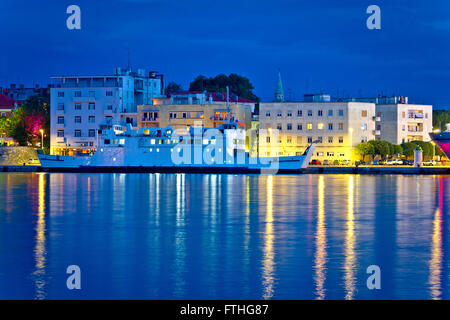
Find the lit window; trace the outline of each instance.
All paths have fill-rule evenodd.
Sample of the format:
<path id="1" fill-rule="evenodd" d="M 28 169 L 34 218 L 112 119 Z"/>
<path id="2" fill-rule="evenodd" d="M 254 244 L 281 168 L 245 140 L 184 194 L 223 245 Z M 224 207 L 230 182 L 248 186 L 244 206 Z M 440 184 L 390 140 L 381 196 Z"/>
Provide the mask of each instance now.
<path id="1" fill-rule="evenodd" d="M 324 126 L 324 124 L 323 123 L 319 123 L 317 126 L 317 127 L 319 130 L 323 130 Z"/>
<path id="2" fill-rule="evenodd" d="M 307 124 L 307 129 L 310 130 L 314 129 L 313 128 L 313 125 L 310 123 Z"/>

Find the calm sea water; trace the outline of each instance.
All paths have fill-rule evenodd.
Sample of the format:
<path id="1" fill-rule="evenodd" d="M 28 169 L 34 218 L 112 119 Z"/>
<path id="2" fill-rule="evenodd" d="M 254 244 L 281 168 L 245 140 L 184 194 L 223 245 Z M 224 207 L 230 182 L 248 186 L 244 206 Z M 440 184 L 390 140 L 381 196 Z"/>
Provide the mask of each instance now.
<path id="1" fill-rule="evenodd" d="M 306 175 L 294 176 L 147 174 L 58 174 L 0 173 L 0 299 L 221 299 L 449 299 L 450 176 L 408 176 Z M 68 290 L 66 286 L 66 267 L 77 264 L 81 269 L 81 290 Z M 381 290 L 368 290 L 366 268 L 377 264 L 381 269 Z"/>

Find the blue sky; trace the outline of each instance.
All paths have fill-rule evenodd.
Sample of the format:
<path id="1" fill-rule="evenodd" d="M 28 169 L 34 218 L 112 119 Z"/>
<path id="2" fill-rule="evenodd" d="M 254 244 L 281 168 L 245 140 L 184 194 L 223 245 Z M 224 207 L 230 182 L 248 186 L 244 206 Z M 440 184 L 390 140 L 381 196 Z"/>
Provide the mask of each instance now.
<path id="1" fill-rule="evenodd" d="M 343 96 L 374 96 L 381 93 L 407 95 L 412 102 L 427 103 L 440 107 L 450 107 L 450 2 L 445 0 L 423 1 L 412 0 L 406 1 L 357 0 L 337 1 L 325 0 L 305 1 L 301 0 L 255 1 L 238 0 L 224 1 L 121 0 L 99 1 L 25 1 L 1 0 L 0 5 L 0 25 L 2 44 L 0 48 L 0 86 L 12 83 L 47 84 L 51 75 L 70 74 L 109 74 L 115 66 L 126 66 L 129 47 L 132 67 L 159 71 L 165 74 L 167 80 L 178 82 L 186 89 L 194 77 L 200 74 L 211 76 L 221 73 L 235 72 L 248 77 L 256 87 L 255 93 L 264 100 L 272 100 L 276 80 L 277 68 L 281 68 L 286 96 L 299 101 L 308 87 L 308 92 L 328 92 L 335 98 L 338 92 Z M 66 29 L 66 7 L 72 4 L 80 5 L 83 29 L 74 31 Z M 368 30 L 366 26 L 366 8 L 374 3 L 381 8 L 382 30 Z"/>

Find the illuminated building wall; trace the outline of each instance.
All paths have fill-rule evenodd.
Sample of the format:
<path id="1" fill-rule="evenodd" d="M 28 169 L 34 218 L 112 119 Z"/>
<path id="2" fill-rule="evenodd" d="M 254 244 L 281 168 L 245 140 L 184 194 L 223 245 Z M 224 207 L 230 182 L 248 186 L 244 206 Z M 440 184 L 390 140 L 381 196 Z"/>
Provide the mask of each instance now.
<path id="1" fill-rule="evenodd" d="M 259 120 L 259 128 L 270 130 L 279 129 L 279 139 L 277 151 L 272 149 L 270 139 L 259 139 L 259 152 L 261 156 L 270 155 L 300 155 L 312 141 L 318 141 L 313 158 L 321 161 L 348 160 L 354 160 L 353 147 L 362 142 L 375 139 L 375 103 L 348 102 L 287 102 L 283 103 L 260 103 Z"/>

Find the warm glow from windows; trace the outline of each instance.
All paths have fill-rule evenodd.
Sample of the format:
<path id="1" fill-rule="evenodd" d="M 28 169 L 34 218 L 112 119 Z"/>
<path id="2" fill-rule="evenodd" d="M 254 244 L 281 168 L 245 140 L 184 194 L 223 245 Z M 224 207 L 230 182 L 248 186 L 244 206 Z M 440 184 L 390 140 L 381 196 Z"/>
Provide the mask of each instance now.
<path id="1" fill-rule="evenodd" d="M 318 127 L 319 130 L 322 130 L 324 126 L 324 124 L 323 123 L 319 123 L 317 127 Z"/>

